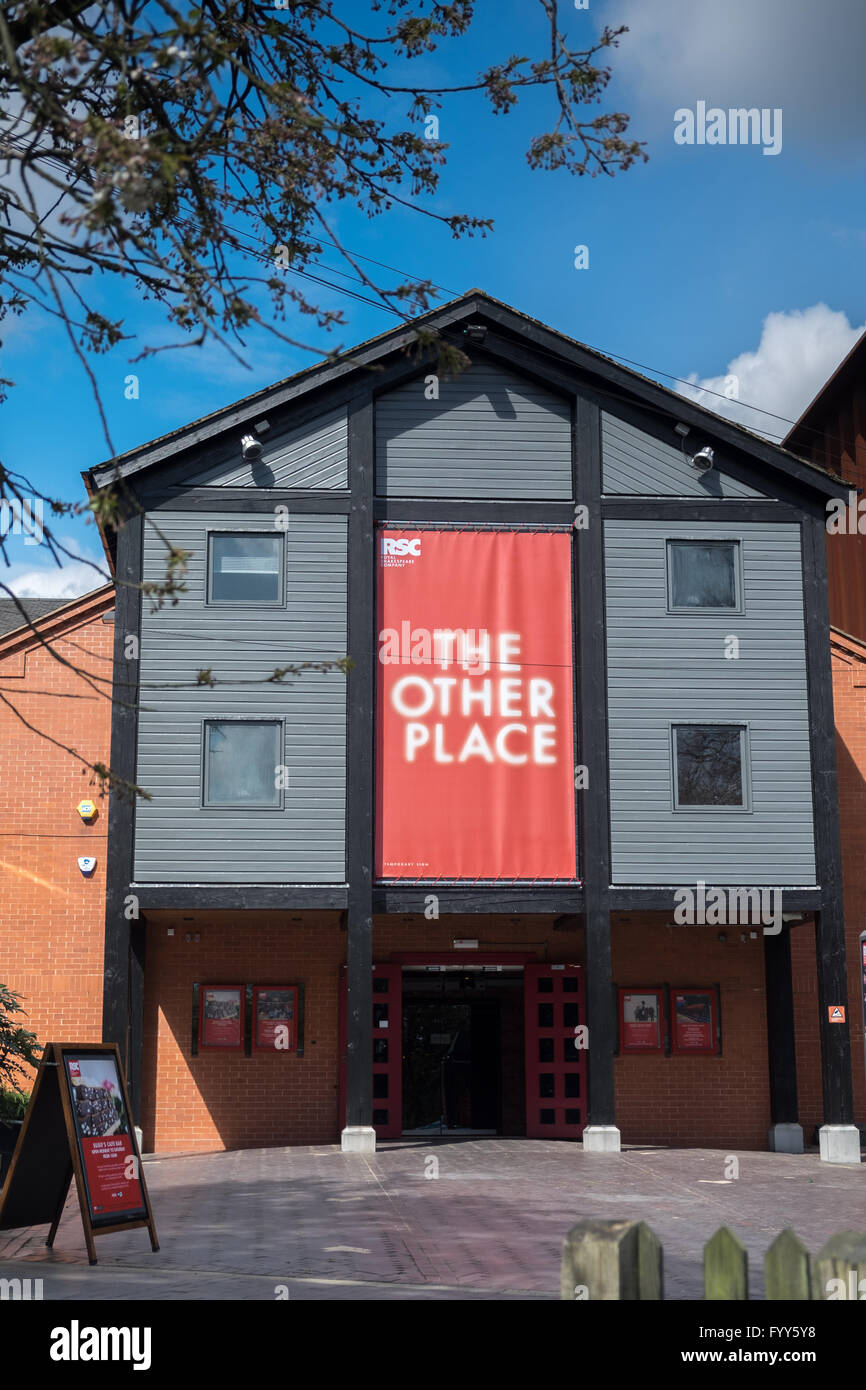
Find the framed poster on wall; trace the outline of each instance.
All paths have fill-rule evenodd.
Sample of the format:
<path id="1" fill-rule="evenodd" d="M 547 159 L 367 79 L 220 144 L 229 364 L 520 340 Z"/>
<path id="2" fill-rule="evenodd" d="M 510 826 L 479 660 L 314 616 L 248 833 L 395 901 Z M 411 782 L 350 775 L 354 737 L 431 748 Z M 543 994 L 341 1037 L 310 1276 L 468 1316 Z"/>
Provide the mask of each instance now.
<path id="1" fill-rule="evenodd" d="M 268 1051 L 296 1052 L 298 1048 L 298 985 L 260 985 L 253 987 L 253 1050 L 257 1052 Z"/>
<path id="2" fill-rule="evenodd" d="M 718 1052 L 718 1013 L 716 991 L 712 988 L 693 988 L 671 987 L 672 1049 L 673 1053 L 713 1054 Z"/>
<path id="3" fill-rule="evenodd" d="M 619 1004 L 619 1026 L 620 1048 L 622 1052 L 662 1053 L 664 1046 L 664 992 L 661 988 L 633 987 L 623 987 L 618 990 Z"/>
<path id="4" fill-rule="evenodd" d="M 240 985 L 202 985 L 199 994 L 199 1016 L 198 1044 L 201 1049 L 242 1050 L 244 1043 L 244 987 Z"/>

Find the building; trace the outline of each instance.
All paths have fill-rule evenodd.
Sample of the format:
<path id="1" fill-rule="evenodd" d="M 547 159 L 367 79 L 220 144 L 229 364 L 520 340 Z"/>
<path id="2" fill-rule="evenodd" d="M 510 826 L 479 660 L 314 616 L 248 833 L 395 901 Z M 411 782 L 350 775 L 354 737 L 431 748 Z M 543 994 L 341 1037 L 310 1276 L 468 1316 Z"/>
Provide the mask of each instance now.
<path id="1" fill-rule="evenodd" d="M 0 980 L 18 993 L 29 1016 L 25 1023 L 42 1043 L 53 1040 L 91 1041 L 101 1036 L 107 828 L 107 798 L 93 773 L 83 764 L 108 764 L 110 744 L 114 590 L 111 584 L 74 600 L 0 600 L 0 802 L 3 811 L 0 850 Z M 96 813 L 84 820 L 77 807 L 90 801 Z"/>
<path id="2" fill-rule="evenodd" d="M 475 290 L 416 321 L 471 362 L 454 380 L 438 373 L 436 350 L 412 351 L 417 324 L 389 333 L 88 472 L 91 492 L 123 477 L 128 515 L 116 538 L 115 680 L 140 700 L 115 708 L 111 766 L 151 798 L 110 805 L 103 1037 L 126 1044 L 131 1093 L 148 1146 L 163 1151 L 341 1140 L 355 1151 L 404 1133 L 523 1133 L 614 1151 L 624 1141 L 800 1149 L 791 940 L 814 923 L 815 1028 L 820 1042 L 821 1156 L 832 1161 L 860 1161 L 853 1111 L 845 958 L 824 543 L 825 508 L 840 480 Z M 186 588 L 175 601 L 151 602 L 171 550 L 187 555 Z"/>
<path id="3" fill-rule="evenodd" d="M 863 335 L 786 437 L 784 446 L 809 461 L 837 474 L 844 484 L 834 505 L 829 506 L 826 540 L 842 854 L 848 983 L 848 1003 L 852 1034 L 857 1040 L 853 1061 L 855 1113 L 866 1118 L 866 802 L 866 521 L 863 491 L 866 486 L 866 339 Z M 793 933 L 793 979 L 796 1002 L 801 1115 L 810 1134 L 820 1115 L 820 1079 L 818 1074 L 811 942 L 812 930 Z"/>

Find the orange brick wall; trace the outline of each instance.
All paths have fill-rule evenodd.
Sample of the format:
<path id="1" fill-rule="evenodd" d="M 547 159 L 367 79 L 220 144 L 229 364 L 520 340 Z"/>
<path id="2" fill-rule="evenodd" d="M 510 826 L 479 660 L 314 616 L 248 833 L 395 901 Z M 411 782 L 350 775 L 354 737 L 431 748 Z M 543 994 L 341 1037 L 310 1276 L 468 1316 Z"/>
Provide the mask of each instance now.
<path id="1" fill-rule="evenodd" d="M 55 1040 L 89 1042 L 101 1040 L 107 805 L 90 772 L 75 759 L 25 727 L 8 706 L 0 701 L 0 981 L 21 994 L 30 1019 L 23 1023 L 38 1035 L 39 1043 Z M 40 647 L 0 660 L 0 689 L 33 728 L 80 752 L 88 761 L 109 763 L 110 699 L 99 694 Z M 51 640 L 52 651 L 92 675 L 99 691 L 107 688 L 95 678 L 110 677 L 114 627 L 97 616 Z M 82 822 L 75 807 L 82 798 L 96 800 L 100 815 L 90 827 Z M 81 875 L 76 858 L 95 854 L 98 866 L 89 880 Z"/>
<path id="2" fill-rule="evenodd" d="M 148 914 L 142 1121 L 146 1148 L 159 1152 L 337 1142 L 342 1121 L 338 1113 L 338 967 L 345 961 L 346 938 L 336 913 L 280 914 L 160 913 Z M 762 946 L 759 940 L 719 945 L 714 928 L 668 929 L 658 915 L 615 919 L 613 971 L 622 984 L 722 985 L 723 1057 L 620 1057 L 616 1063 L 618 1119 L 625 1142 L 765 1148 L 769 1123 Z M 194 984 L 301 983 L 305 984 L 305 1055 L 191 1054 L 192 988 Z M 374 959 L 383 963 L 394 953 L 451 951 L 453 938 L 476 937 L 482 948 L 530 953 L 555 963 L 583 963 L 583 932 L 553 932 L 551 918 L 471 916 L 376 918 L 374 925 Z"/>

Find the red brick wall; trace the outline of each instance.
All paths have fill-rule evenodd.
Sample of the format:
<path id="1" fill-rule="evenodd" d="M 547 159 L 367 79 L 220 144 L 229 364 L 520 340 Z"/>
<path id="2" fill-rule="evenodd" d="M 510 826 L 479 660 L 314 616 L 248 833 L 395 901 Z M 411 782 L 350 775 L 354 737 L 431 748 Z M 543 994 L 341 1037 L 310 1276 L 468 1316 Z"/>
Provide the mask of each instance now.
<path id="1" fill-rule="evenodd" d="M 616 983 L 623 986 L 660 985 L 704 987 L 720 986 L 722 1049 L 721 1056 L 621 1055 L 615 1060 L 617 1119 L 623 1142 L 766 1150 L 770 1123 L 763 946 L 761 932 L 752 940 L 749 928 L 704 926 L 667 926 L 671 918 L 657 914 L 615 916 L 612 933 L 613 974 Z M 727 936 L 724 943 L 718 941 L 720 932 Z"/>
<path id="2" fill-rule="evenodd" d="M 55 1040 L 89 1042 L 101 1040 L 107 809 L 107 797 L 100 795 L 91 773 L 70 755 L 24 727 L 7 704 L 0 702 L 0 981 L 21 994 L 30 1019 L 24 1022 L 43 1043 Z M 0 683 L 5 697 L 35 729 L 80 752 L 89 762 L 109 762 L 111 699 L 99 694 L 39 646 L 0 660 Z M 106 688 L 96 677 L 110 677 L 114 624 L 101 622 L 101 614 L 51 640 L 52 651 L 94 676 L 98 691 Z M 93 825 L 84 825 L 75 808 L 81 799 L 95 799 L 100 813 Z M 89 879 L 82 876 L 76 858 L 95 854 L 98 867 Z"/>
<path id="3" fill-rule="evenodd" d="M 866 1124 L 866 1071 L 864 1061 L 859 936 L 866 928 L 866 728 L 866 647 L 833 635 L 833 676 L 842 853 L 848 983 L 848 1024 L 851 1037 L 855 1111 L 855 1121 Z M 814 930 L 811 926 L 797 927 L 791 935 L 797 1034 L 798 1083 L 801 1121 L 808 1142 L 816 1125 L 823 1123 L 820 1072 L 820 1052 Z"/>
<path id="4" fill-rule="evenodd" d="M 207 913 L 149 913 L 147 928 L 142 1109 L 145 1149 L 159 1153 L 336 1142 L 338 1138 L 338 972 L 345 955 L 345 939 L 335 913 Z M 304 1057 L 286 1053 L 244 1055 L 225 1052 L 191 1054 L 193 984 L 303 984 L 305 988 Z"/>
<path id="5" fill-rule="evenodd" d="M 146 1147 L 159 1152 L 337 1142 L 342 1123 L 338 1111 L 338 979 L 347 941 L 336 914 L 238 914 L 232 913 L 149 914 L 146 970 L 143 1123 Z M 616 919 L 614 929 L 614 971 L 622 984 L 722 985 L 723 1057 L 622 1057 L 616 1061 L 618 1119 L 625 1142 L 765 1148 L 769 1123 L 762 946 L 728 929 L 728 945 L 718 944 L 716 928 L 667 928 L 659 915 Z M 191 1055 L 192 984 L 301 983 L 305 985 L 305 1056 Z M 551 918 L 450 916 L 432 922 L 420 916 L 375 919 L 374 959 L 383 963 L 395 952 L 451 952 L 453 938 L 477 937 L 482 947 L 529 953 L 556 963 L 582 963 L 583 933 L 553 932 Z"/>

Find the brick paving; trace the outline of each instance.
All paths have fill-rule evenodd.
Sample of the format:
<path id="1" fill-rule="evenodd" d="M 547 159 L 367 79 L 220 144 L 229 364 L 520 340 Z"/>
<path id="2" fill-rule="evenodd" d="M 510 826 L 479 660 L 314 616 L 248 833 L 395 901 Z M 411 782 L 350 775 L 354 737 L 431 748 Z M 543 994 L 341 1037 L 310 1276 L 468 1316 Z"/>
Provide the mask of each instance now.
<path id="1" fill-rule="evenodd" d="M 562 1236 L 580 1216 L 646 1219 L 663 1242 L 667 1299 L 695 1299 L 700 1296 L 702 1245 L 722 1223 L 731 1227 L 750 1250 L 753 1297 L 762 1296 L 761 1259 L 779 1230 L 791 1225 L 813 1253 L 833 1234 L 844 1229 L 866 1231 L 866 1167 L 822 1165 L 815 1152 L 800 1156 L 741 1151 L 737 1180 L 725 1177 L 731 1154 L 720 1150 L 628 1149 L 618 1155 L 585 1154 L 579 1146 L 547 1140 L 407 1140 L 384 1144 L 374 1157 L 343 1155 L 337 1147 L 316 1146 L 146 1158 L 145 1165 L 161 1249 L 153 1255 L 144 1229 L 97 1238 L 98 1266 L 88 1267 L 75 1194 L 70 1194 L 53 1253 L 44 1249 L 45 1227 L 0 1232 L 0 1278 L 42 1278 L 44 1299 L 273 1300 L 282 1284 L 292 1300 L 540 1300 L 557 1298 Z"/>

